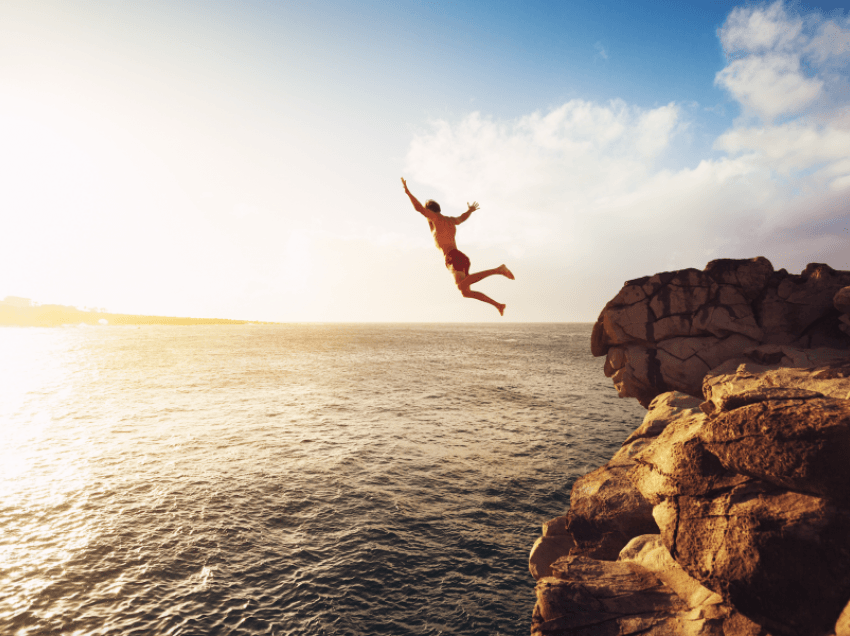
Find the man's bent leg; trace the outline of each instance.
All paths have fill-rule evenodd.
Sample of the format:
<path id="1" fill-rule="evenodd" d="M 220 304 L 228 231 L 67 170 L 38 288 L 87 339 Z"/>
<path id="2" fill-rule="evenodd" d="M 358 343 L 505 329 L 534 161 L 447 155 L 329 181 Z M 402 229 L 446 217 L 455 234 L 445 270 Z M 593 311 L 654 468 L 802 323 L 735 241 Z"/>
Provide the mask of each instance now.
<path id="1" fill-rule="evenodd" d="M 514 276 L 510 270 L 503 264 L 496 268 L 482 271 L 477 273 L 466 276 L 463 280 L 464 285 L 469 286 L 480 281 L 490 276 L 498 274 L 513 280 Z"/>

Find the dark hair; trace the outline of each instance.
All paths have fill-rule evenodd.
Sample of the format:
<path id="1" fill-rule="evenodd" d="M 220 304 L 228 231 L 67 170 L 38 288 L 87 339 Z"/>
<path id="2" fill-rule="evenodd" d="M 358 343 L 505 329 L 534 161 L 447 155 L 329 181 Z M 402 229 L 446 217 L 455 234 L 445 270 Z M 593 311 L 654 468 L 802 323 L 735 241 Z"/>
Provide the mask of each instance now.
<path id="1" fill-rule="evenodd" d="M 432 211 L 437 213 L 441 213 L 441 209 L 439 204 L 435 200 L 430 199 L 425 202 L 424 207 Z"/>

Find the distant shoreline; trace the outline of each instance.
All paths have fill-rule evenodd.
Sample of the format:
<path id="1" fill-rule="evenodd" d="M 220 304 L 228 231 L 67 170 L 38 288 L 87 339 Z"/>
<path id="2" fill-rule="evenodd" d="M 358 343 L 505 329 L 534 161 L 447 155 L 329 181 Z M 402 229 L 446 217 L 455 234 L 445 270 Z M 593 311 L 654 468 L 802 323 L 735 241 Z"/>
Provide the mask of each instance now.
<path id="1" fill-rule="evenodd" d="M 98 326 L 147 325 L 209 325 L 280 324 L 272 322 L 210 318 L 171 317 L 93 312 L 66 307 L 47 305 L 43 306 L 23 307 L 0 306 L 0 326 L 17 326 L 56 327 L 64 325 L 84 324 Z"/>

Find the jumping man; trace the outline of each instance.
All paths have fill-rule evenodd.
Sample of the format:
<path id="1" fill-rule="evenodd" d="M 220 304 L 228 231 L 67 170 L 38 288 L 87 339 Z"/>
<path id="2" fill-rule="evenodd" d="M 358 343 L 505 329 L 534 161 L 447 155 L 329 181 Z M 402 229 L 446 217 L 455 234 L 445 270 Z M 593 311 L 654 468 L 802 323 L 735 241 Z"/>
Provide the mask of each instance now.
<path id="1" fill-rule="evenodd" d="M 405 179 L 401 178 L 404 188 L 415 209 L 428 219 L 429 225 L 436 244 L 445 257 L 445 263 L 455 280 L 456 285 L 464 297 L 476 299 L 494 305 L 502 316 L 506 305 L 499 303 L 482 293 L 471 290 L 470 286 L 492 275 L 499 274 L 513 280 L 514 276 L 508 268 L 503 264 L 497 268 L 469 274 L 470 263 L 469 258 L 457 248 L 455 240 L 456 226 L 467 220 L 479 207 L 478 202 L 468 205 L 467 211 L 458 217 L 449 217 L 441 215 L 441 209 L 437 201 L 427 200 L 424 206 L 411 194 L 407 187 Z"/>

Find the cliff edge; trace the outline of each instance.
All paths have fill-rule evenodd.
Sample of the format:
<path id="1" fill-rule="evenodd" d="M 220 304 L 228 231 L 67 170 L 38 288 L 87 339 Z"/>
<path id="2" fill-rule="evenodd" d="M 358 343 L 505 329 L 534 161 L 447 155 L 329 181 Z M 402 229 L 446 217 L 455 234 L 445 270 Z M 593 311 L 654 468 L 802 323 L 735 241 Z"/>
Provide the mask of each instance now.
<path id="1" fill-rule="evenodd" d="M 537 583 L 531 633 L 537 635 L 624 636 L 628 634 L 730 636 L 850 636 L 850 303 L 850 275 L 821 264 L 810 264 L 798 277 L 774 269 L 766 259 L 712 261 L 703 271 L 688 269 L 630 281 L 603 310 L 592 334 L 593 354 L 606 357 L 605 370 L 623 397 L 636 397 L 648 410 L 646 417 L 607 464 L 575 481 L 569 512 L 546 523 L 530 554 L 529 568 Z"/>

